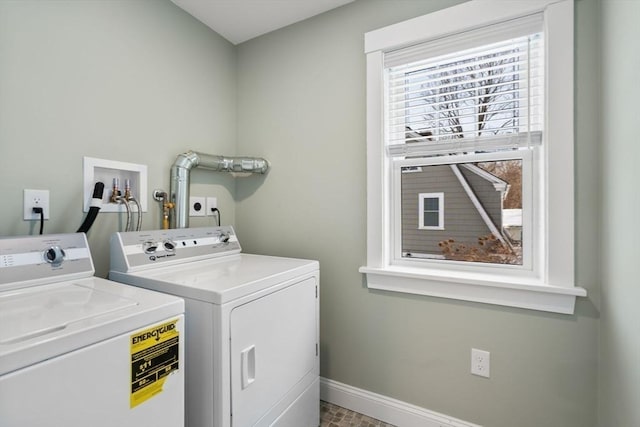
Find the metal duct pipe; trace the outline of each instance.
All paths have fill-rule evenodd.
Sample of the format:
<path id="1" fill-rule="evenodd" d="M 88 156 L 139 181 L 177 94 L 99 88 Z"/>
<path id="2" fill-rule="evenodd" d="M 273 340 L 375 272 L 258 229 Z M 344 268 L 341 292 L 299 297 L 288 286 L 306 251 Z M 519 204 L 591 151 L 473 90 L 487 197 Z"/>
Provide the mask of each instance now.
<path id="1" fill-rule="evenodd" d="M 175 205 L 171 223 L 172 228 L 188 228 L 188 220 L 190 189 L 190 173 L 191 169 L 198 167 L 213 171 L 228 172 L 236 173 L 242 176 L 246 174 L 258 173 L 262 174 L 266 173 L 269 167 L 268 161 L 262 158 L 242 157 L 229 157 L 200 153 L 191 151 L 177 155 L 176 160 L 171 168 L 170 181 L 170 199 Z"/>

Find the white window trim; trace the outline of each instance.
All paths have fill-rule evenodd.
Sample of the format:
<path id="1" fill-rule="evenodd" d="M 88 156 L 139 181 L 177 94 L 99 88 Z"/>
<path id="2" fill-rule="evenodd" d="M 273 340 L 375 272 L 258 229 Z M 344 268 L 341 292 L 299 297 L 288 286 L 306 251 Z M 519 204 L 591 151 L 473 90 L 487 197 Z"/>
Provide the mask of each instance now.
<path id="1" fill-rule="evenodd" d="M 369 288 L 480 302 L 560 313 L 573 314 L 576 296 L 586 296 L 586 290 L 574 285 L 574 258 L 573 97 L 573 0 L 537 0 L 510 2 L 495 0 L 474 0 L 365 34 L 365 51 L 367 58 L 367 265 L 359 269 L 366 274 Z M 383 104 L 383 52 L 538 12 L 544 12 L 547 74 L 546 93 L 545 139 L 556 143 L 545 145 L 542 151 L 547 167 L 542 173 L 542 200 L 535 201 L 534 208 L 545 207 L 534 215 L 547 225 L 531 237 L 541 243 L 537 254 L 539 267 L 535 275 L 500 274 L 490 270 L 479 273 L 477 268 L 467 271 L 463 268 L 447 271 L 393 264 L 392 222 L 390 205 L 392 197 L 389 161 L 384 151 Z"/>
<path id="2" fill-rule="evenodd" d="M 419 218 L 418 229 L 423 230 L 444 230 L 444 193 L 441 192 L 437 193 L 418 193 L 418 216 Z M 424 199 L 435 199 L 436 197 L 439 201 L 438 210 L 438 226 L 424 226 Z"/>

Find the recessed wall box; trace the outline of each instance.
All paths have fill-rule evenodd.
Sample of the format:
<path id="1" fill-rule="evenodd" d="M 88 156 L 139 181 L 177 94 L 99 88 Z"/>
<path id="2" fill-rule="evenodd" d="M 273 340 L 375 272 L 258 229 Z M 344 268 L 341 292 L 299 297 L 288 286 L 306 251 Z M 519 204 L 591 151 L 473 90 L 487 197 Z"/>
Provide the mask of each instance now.
<path id="1" fill-rule="evenodd" d="M 83 157 L 84 181 L 84 191 L 83 208 L 84 212 L 88 212 L 90 207 L 94 186 L 96 182 L 102 182 L 104 185 L 104 189 L 101 212 L 125 212 L 127 208 L 121 203 L 110 203 L 110 198 L 112 193 L 114 177 L 118 179 L 120 192 L 124 194 L 125 181 L 129 179 L 132 195 L 137 199 L 141 206 L 143 212 L 147 212 L 147 166 L 143 165 L 124 162 L 100 159 L 89 157 Z"/>

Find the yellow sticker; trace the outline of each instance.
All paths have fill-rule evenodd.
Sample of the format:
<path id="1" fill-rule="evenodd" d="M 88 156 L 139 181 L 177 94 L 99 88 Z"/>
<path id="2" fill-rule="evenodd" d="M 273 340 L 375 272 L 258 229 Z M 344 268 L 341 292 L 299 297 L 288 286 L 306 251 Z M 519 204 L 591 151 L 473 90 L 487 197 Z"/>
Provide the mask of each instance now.
<path id="1" fill-rule="evenodd" d="M 178 318 L 142 331 L 130 336 L 131 374 L 131 385 L 130 408 L 133 408 L 161 392 L 167 375 L 179 369 L 179 332 L 176 326 Z"/>

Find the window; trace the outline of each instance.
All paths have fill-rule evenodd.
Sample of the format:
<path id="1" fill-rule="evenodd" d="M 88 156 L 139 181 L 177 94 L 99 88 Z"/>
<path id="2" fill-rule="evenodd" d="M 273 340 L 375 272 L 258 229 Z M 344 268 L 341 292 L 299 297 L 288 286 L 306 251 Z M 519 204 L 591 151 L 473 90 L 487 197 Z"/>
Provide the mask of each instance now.
<path id="1" fill-rule="evenodd" d="M 367 265 L 361 268 L 370 288 L 438 296 L 572 314 L 576 296 L 587 295 L 573 283 L 573 0 L 521 2 L 473 1 L 365 34 L 367 73 L 368 238 Z"/>
<path id="2" fill-rule="evenodd" d="M 419 200 L 418 206 L 419 214 L 418 228 L 425 230 L 444 230 L 444 193 L 421 193 L 417 195 Z"/>
<path id="3" fill-rule="evenodd" d="M 437 157 L 434 164 L 420 167 L 420 172 L 406 173 L 405 168 L 412 171 L 413 167 L 401 167 L 401 214 L 398 220 L 401 231 L 402 258 L 416 258 L 517 265 L 523 265 L 522 218 L 522 178 L 523 162 L 519 160 L 486 161 L 474 163 L 441 163 L 445 158 Z M 439 193 L 420 193 L 424 188 L 444 190 Z M 418 201 L 418 210 L 414 213 L 416 198 Z M 420 163 L 426 163 L 425 159 L 419 159 Z M 445 200 L 445 191 L 448 196 Z"/>

